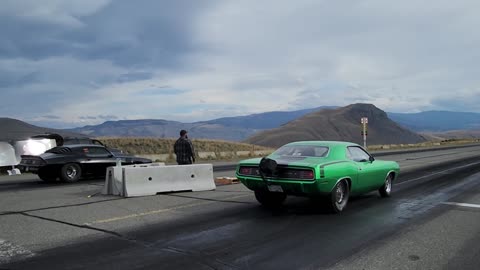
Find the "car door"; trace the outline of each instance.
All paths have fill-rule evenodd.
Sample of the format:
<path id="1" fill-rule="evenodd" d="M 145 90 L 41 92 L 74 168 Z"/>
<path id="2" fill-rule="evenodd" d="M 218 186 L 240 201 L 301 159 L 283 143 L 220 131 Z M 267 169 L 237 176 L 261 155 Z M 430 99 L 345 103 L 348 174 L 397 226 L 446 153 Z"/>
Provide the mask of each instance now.
<path id="1" fill-rule="evenodd" d="M 378 168 L 374 163 L 374 159 L 364 150 L 360 147 L 356 146 L 351 146 L 347 148 L 347 155 L 350 159 L 354 161 L 358 168 L 358 176 L 357 180 L 360 190 L 365 191 L 373 190 L 379 187 L 379 182 L 383 182 L 383 171 Z"/>
<path id="2" fill-rule="evenodd" d="M 86 155 L 87 159 L 84 165 L 88 167 L 88 171 L 96 175 L 104 175 L 107 167 L 114 166 L 116 162 L 114 155 L 104 148 L 104 147 L 92 146 L 87 148 Z"/>

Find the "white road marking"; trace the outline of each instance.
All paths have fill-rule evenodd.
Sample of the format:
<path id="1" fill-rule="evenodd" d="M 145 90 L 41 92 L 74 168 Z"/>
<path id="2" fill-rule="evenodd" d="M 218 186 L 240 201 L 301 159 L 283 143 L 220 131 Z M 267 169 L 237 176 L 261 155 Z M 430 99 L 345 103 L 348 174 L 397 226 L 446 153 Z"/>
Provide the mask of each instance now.
<path id="1" fill-rule="evenodd" d="M 108 219 L 98 220 L 88 223 L 84 223 L 84 225 L 89 226 L 96 224 L 100 224 L 113 222 L 123 220 L 141 217 L 159 214 L 167 212 L 171 212 L 177 210 L 194 207 L 209 204 L 217 203 L 220 201 L 203 201 L 190 204 L 175 207 L 155 210 L 147 212 L 137 213 L 129 215 L 110 218 Z M 240 195 L 227 198 L 228 200 L 242 198 L 252 196 L 251 194 L 247 195 Z"/>
<path id="2" fill-rule="evenodd" d="M 445 202 L 441 204 L 449 205 L 465 207 L 472 208 L 480 208 L 480 204 L 473 204 L 465 203 L 449 202 Z"/>
<path id="3" fill-rule="evenodd" d="M 32 252 L 20 246 L 14 245 L 14 244 L 2 239 L 0 239 L 0 263 L 7 263 L 13 260 L 20 259 L 28 258 L 33 256 L 36 255 Z"/>
<path id="4" fill-rule="evenodd" d="M 420 177 L 404 181 L 397 184 L 395 185 L 400 185 L 411 182 L 416 181 L 432 176 L 436 175 L 443 174 L 446 172 L 458 169 L 463 168 L 469 167 L 475 165 L 480 164 L 480 162 L 474 162 L 476 163 L 472 163 L 465 165 L 457 167 L 444 170 L 434 173 L 430 174 Z"/>

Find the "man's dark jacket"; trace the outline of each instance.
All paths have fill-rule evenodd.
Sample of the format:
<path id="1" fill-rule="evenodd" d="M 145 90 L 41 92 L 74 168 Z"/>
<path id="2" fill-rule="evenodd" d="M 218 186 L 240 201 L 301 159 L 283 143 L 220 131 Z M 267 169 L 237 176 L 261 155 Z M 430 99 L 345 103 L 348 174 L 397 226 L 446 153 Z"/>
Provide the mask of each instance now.
<path id="1" fill-rule="evenodd" d="M 176 160 L 178 164 L 193 164 L 191 163 L 195 161 L 194 149 L 193 145 L 190 140 L 186 138 L 181 137 L 175 142 L 174 147 L 174 151 L 176 155 Z"/>

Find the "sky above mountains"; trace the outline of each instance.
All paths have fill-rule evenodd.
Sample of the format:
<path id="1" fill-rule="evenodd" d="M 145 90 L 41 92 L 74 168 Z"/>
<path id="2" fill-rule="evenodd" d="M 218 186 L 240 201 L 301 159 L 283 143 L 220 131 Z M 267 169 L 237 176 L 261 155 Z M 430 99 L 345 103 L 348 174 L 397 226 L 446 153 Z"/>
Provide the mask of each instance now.
<path id="1" fill-rule="evenodd" d="M 330 105 L 342 106 L 354 103 L 372 103 L 384 110 L 392 112 L 415 112 L 429 110 L 440 110 L 480 112 L 480 80 L 477 72 L 480 61 L 480 32 L 475 29 L 480 23 L 478 13 L 480 2 L 471 0 L 388 1 L 378 0 L 339 1 L 313 0 L 284 1 L 182 0 L 170 1 L 148 0 L 127 1 L 91 0 L 4 0 L 0 6 L 0 88 L 2 96 L 0 116 L 15 118 L 46 126 L 69 127 L 100 123 L 108 120 L 158 118 L 188 122 L 277 110 L 292 110 Z"/>

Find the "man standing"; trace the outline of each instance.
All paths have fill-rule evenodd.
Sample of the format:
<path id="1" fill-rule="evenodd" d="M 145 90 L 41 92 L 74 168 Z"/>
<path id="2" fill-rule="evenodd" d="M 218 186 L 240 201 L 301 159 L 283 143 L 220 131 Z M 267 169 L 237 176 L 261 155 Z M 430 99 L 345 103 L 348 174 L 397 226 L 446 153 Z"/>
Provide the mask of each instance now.
<path id="1" fill-rule="evenodd" d="M 192 142 L 188 139 L 187 132 L 186 130 L 181 130 L 180 133 L 180 138 L 175 142 L 174 147 L 174 152 L 176 155 L 176 160 L 179 166 L 180 165 L 192 164 L 195 160 L 194 148 Z"/>

